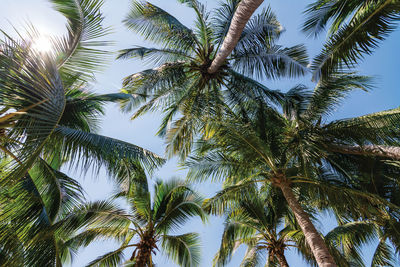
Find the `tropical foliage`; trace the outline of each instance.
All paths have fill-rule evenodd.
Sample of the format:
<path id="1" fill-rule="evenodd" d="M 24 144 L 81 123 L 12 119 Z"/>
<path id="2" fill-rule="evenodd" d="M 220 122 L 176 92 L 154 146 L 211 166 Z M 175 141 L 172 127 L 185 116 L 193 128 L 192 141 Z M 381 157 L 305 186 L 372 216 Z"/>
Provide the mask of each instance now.
<path id="1" fill-rule="evenodd" d="M 371 54 L 388 35 L 396 29 L 400 11 L 400 2 L 396 0 L 361 1 L 357 0 L 317 0 L 305 9 L 304 33 L 316 37 L 328 27 L 327 39 L 321 51 L 310 63 L 304 45 L 285 47 L 278 43 L 284 29 L 269 6 L 255 13 L 263 0 L 224 0 L 211 12 L 198 0 L 178 0 L 195 14 L 193 28 L 187 27 L 166 11 L 146 1 L 134 1 L 124 23 L 131 30 L 154 43 L 155 47 L 136 46 L 119 52 L 118 59 L 142 59 L 150 68 L 124 78 L 122 93 L 96 94 L 88 90 L 95 73 L 107 66 L 108 50 L 109 42 L 103 40 L 111 30 L 103 25 L 102 0 L 49 0 L 55 9 L 67 18 L 66 36 L 51 38 L 53 50 L 46 52 L 36 50 L 34 42 L 41 34 L 31 26 L 26 37 L 17 32 L 18 39 L 3 32 L 0 50 L 0 266 L 60 266 L 71 262 L 78 249 L 98 240 L 119 241 L 120 247 L 94 260 L 88 266 L 156 266 L 154 257 L 159 250 L 179 266 L 198 266 L 200 262 L 200 235 L 193 232 L 180 234 L 185 223 L 195 217 L 207 222 L 207 214 L 226 217 L 219 251 L 214 258 L 214 266 L 226 266 L 239 246 L 247 247 L 241 266 L 289 266 L 284 253 L 290 248 L 297 251 L 310 266 L 396 266 L 400 250 L 400 109 L 396 108 L 353 118 L 331 120 L 331 117 L 347 96 L 356 90 L 371 91 L 371 79 L 356 73 L 354 69 L 365 56 Z M 153 153 L 135 145 L 99 134 L 99 119 L 104 113 L 104 104 L 117 101 L 124 112 L 133 112 L 134 119 L 149 111 L 161 111 L 164 115 L 158 132 L 167 142 L 167 156 L 179 155 L 183 166 L 189 169 L 188 180 L 156 180 L 152 189 L 147 177 L 165 161 Z M 116 193 L 107 201 L 86 202 L 84 190 L 78 181 L 64 173 L 65 167 L 79 168 L 85 174 L 89 169 L 98 172 L 103 166 L 116 187 Z M 265 81 L 304 76 L 310 73 L 315 84 L 313 91 L 300 84 L 287 91 L 270 90 Z M 210 180 L 223 182 L 222 190 L 205 201 L 190 185 L 191 181 L 202 182 Z M 319 213 L 328 213 L 336 218 L 337 226 L 323 236 L 315 225 Z M 366 244 L 374 248 L 371 263 L 365 262 L 362 251 Z"/>
<path id="2" fill-rule="evenodd" d="M 392 208 L 392 212 L 383 212 L 388 216 L 397 219 L 399 206 L 391 199 L 390 194 L 381 194 L 362 185 L 361 180 L 370 184 L 373 177 L 359 169 L 363 164 L 358 165 L 356 158 L 362 161 L 363 157 L 338 153 L 330 148 L 344 144 L 361 144 L 365 143 L 393 144 L 399 141 L 396 132 L 392 132 L 394 121 L 396 126 L 400 117 L 398 109 L 366 116 L 323 123 L 323 116 L 330 112 L 348 92 L 358 88 L 368 89 L 368 78 L 351 74 L 341 74 L 334 77 L 328 82 L 320 82 L 312 93 L 301 87 L 295 87 L 286 93 L 280 110 L 261 99 L 256 99 L 248 103 L 246 113 L 240 107 L 236 110 L 228 109 L 222 119 L 208 124 L 204 139 L 198 142 L 197 154 L 189 159 L 187 166 L 190 167 L 191 177 L 197 180 L 210 177 L 224 181 L 226 188 L 212 200 L 219 204 L 215 206 L 216 210 L 225 206 L 225 194 L 231 195 L 254 183 L 269 184 L 280 188 L 306 237 L 308 243 L 320 267 L 329 254 L 328 250 L 298 201 L 299 196 L 309 196 L 309 203 L 318 202 L 323 208 L 323 203 L 355 218 L 363 218 L 372 216 L 367 207 L 376 206 Z M 398 187 L 398 177 L 394 175 L 392 182 L 388 182 L 389 192 L 396 192 Z M 382 171 L 393 167 L 381 162 Z M 349 208 L 345 203 L 359 203 L 363 203 Z M 320 253 L 324 250 L 326 254 L 317 255 L 315 249 Z M 363 176 L 363 180 L 355 178 Z"/>
<path id="3" fill-rule="evenodd" d="M 338 0 L 318 0 L 308 6 L 310 7 L 304 12 L 308 15 L 302 30 L 311 35 L 317 36 L 329 25 L 329 36 L 322 51 L 313 61 L 312 67 L 314 79 L 318 79 L 322 76 L 328 76 L 333 72 L 346 68 L 353 67 L 363 58 L 365 54 L 371 54 L 381 41 L 385 39 L 390 33 L 396 29 L 398 21 L 400 18 L 400 2 L 390 0 L 370 1 L 354 0 L 356 1 Z"/>
<path id="4" fill-rule="evenodd" d="M 182 1 L 196 13 L 195 29 L 191 29 L 182 24 L 174 17 L 160 8 L 148 2 L 133 2 L 131 10 L 124 22 L 128 28 L 143 36 L 148 41 L 153 42 L 161 48 L 152 48 L 137 46 L 120 52 L 119 58 L 139 58 L 157 67 L 127 76 L 124 81 L 124 92 L 131 94 L 135 97 L 123 103 L 123 110 L 128 111 L 139 106 L 132 117 L 135 118 L 148 111 L 159 110 L 165 112 L 158 134 L 167 138 L 169 154 L 179 154 L 185 157 L 190 153 L 192 142 L 196 133 L 202 130 L 196 121 L 199 117 L 211 119 L 219 114 L 221 105 L 235 99 L 247 98 L 255 95 L 273 99 L 279 98 L 280 94 L 271 90 L 244 76 L 275 78 L 280 77 L 295 77 L 307 73 L 307 55 L 303 46 L 283 47 L 277 43 L 283 29 L 270 8 L 265 9 L 250 20 L 244 29 L 232 54 L 217 71 L 209 74 L 208 69 L 223 42 L 236 9 L 240 1 L 232 0 L 221 4 L 211 15 L 199 1 Z"/>
<path id="5" fill-rule="evenodd" d="M 174 179 L 167 181 L 156 181 L 154 188 L 154 196 L 151 195 L 146 177 L 143 172 L 132 177 L 125 177 L 114 197 L 126 200 L 129 206 L 129 211 L 122 216 L 118 213 L 110 214 L 108 223 L 102 219 L 91 224 L 88 229 L 77 236 L 75 240 L 80 245 L 86 245 L 97 239 L 114 239 L 121 242 L 121 246 L 116 250 L 99 257 L 90 263 L 89 266 L 120 266 L 124 260 L 124 252 L 129 248 L 135 249 L 124 265 L 137 267 L 146 266 L 154 266 L 153 257 L 160 249 L 168 257 L 181 266 L 198 266 L 200 259 L 200 252 L 199 235 L 193 232 L 176 235 L 170 233 L 177 230 L 192 217 L 198 217 L 205 221 L 207 217 L 202 208 L 203 199 L 184 182 Z"/>
<path id="6" fill-rule="evenodd" d="M 106 44 L 96 40 L 107 33 L 107 29 L 102 27 L 103 16 L 100 11 L 101 1 L 92 1 L 53 1 L 55 8 L 65 15 L 68 22 L 68 32 L 66 37 L 53 39 L 54 50 L 50 53 L 38 52 L 29 40 L 16 40 L 6 34 L 0 45 L 0 88 L 1 124 L 0 147 L 2 155 L 1 159 L 0 198 L 0 218 L 4 227 L 1 227 L 2 260 L 8 266 L 21 266 L 21 262 L 30 266 L 60 266 L 62 261 L 67 257 L 68 246 L 63 244 L 90 219 L 90 204 L 84 206 L 82 189 L 77 182 L 60 171 L 61 166 L 67 162 L 71 165 L 80 166 L 86 171 L 92 166 L 95 170 L 102 166 L 106 167 L 110 175 L 115 176 L 126 168 L 139 169 L 141 164 L 151 170 L 163 162 L 160 157 L 140 147 L 118 140 L 97 134 L 99 116 L 103 114 L 102 104 L 117 101 L 128 97 L 121 94 L 96 95 L 88 91 L 88 82 L 92 80 L 93 71 L 100 66 L 105 53 L 95 47 Z M 83 218 L 69 219 L 70 212 L 75 211 Z M 32 41 L 40 35 L 33 29 L 30 34 Z"/>
<path id="7" fill-rule="evenodd" d="M 230 260 L 234 252 L 242 244 L 247 246 L 247 248 L 241 266 L 264 266 L 266 262 L 266 266 L 289 266 L 285 254 L 288 249 L 295 248 L 311 265 L 315 265 L 315 261 L 310 250 L 305 241 L 305 237 L 296 221 L 295 217 L 288 207 L 285 200 L 280 192 L 271 186 L 260 189 L 252 187 L 245 191 L 240 192 L 242 198 L 239 199 L 233 195 L 233 199 L 226 199 L 230 203 L 229 207 L 224 212 L 227 217 L 219 251 L 214 259 L 214 266 L 225 266 Z M 342 231 L 345 226 L 336 228 L 323 238 L 328 245 L 332 244 L 329 249 L 335 260 L 341 266 L 352 266 L 351 264 L 360 260 L 360 253 L 356 250 L 355 242 L 355 238 L 350 238 L 346 242 L 347 250 L 341 251 L 339 245 L 332 242 L 337 241 L 350 231 Z M 308 213 L 312 213 L 316 214 L 316 210 L 308 207 Z M 213 202 L 208 208 L 212 208 Z"/>

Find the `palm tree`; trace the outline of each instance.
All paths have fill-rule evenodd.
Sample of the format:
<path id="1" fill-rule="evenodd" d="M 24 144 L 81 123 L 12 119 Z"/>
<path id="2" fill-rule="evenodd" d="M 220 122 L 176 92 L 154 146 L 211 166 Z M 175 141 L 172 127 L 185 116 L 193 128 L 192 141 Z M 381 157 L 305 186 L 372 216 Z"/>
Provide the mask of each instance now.
<path id="1" fill-rule="evenodd" d="M 243 0 L 241 1 L 235 1 L 239 3 L 238 4 L 231 20 L 228 31 L 221 46 L 219 50 L 207 71 L 211 74 L 216 72 L 225 62 L 228 57 L 232 52 L 235 48 L 241 37 L 241 35 L 247 23 L 254 12 L 263 2 L 263 0 Z M 190 0 L 185 2 L 191 2 Z"/>
<path id="2" fill-rule="evenodd" d="M 277 195 L 274 197 L 268 196 L 272 193 L 256 192 L 259 190 L 252 190 L 242 198 L 232 205 L 225 211 L 227 215 L 224 232 L 223 232 L 220 249 L 214 259 L 214 266 L 223 266 L 229 262 L 231 257 L 238 246 L 244 244 L 248 246 L 241 266 L 253 266 L 262 265 L 267 257 L 267 266 L 279 262 L 280 266 L 289 266 L 284 253 L 288 246 L 292 246 L 290 238 L 287 234 L 290 230 L 291 226 L 283 227 L 280 231 L 278 228 L 282 223 L 288 211 L 285 203 L 281 196 Z"/>
<path id="3" fill-rule="evenodd" d="M 14 244 L 14 236 L 21 240 L 25 246 L 27 242 L 34 246 L 37 233 L 44 233 L 64 218 L 58 212 L 63 204 L 63 198 L 69 187 L 75 188 L 75 181 L 71 178 L 67 178 L 68 184 L 63 185 L 66 176 L 59 171 L 61 166 L 66 163 L 77 166 L 81 165 L 86 172 L 91 166 L 98 170 L 100 166 L 105 166 L 110 175 L 117 176 L 127 168 L 133 171 L 146 167 L 149 171 L 163 162 L 160 157 L 142 148 L 122 141 L 97 134 L 98 118 L 103 112 L 102 105 L 106 102 L 115 102 L 130 96 L 115 94 L 98 95 L 91 93 L 86 89 L 94 71 L 101 66 L 105 52 L 95 48 L 106 43 L 96 40 L 108 32 L 102 26 L 103 17 L 100 11 L 102 1 L 97 0 L 83 1 L 58 1 L 53 1 L 57 10 L 66 16 L 68 23 L 68 33 L 66 37 L 52 40 L 54 50 L 48 54 L 34 50 L 30 40 L 17 41 L 7 35 L 0 43 L 0 88 L 1 124 L 0 142 L 2 170 L 0 180 L 1 193 L 0 204 L 0 218 L 3 223 L 12 224 L 12 228 L 1 227 L 2 244 Z M 50 243 L 41 242 L 42 249 L 54 249 Z M 52 266 L 33 262 L 40 259 L 33 257 L 31 263 L 35 266 Z M 32 31 L 31 39 L 38 37 L 38 32 Z M 14 249 L 11 255 L 19 250 Z M 9 235 L 10 231 L 16 235 Z"/>
<path id="4" fill-rule="evenodd" d="M 386 145 L 398 145 L 399 140 L 396 134 L 396 127 L 400 118 L 400 110 L 396 109 L 360 117 L 323 123 L 323 117 L 333 111 L 347 93 L 357 88 L 368 89 L 368 78 L 351 74 L 337 74 L 328 81 L 320 81 L 312 93 L 299 86 L 287 92 L 280 110 L 259 98 L 249 101 L 245 111 L 241 107 L 231 110 L 227 110 L 223 118 L 208 125 L 197 150 L 199 154 L 191 158 L 187 164 L 191 169 L 191 177 L 223 177 L 228 186 L 225 191 L 237 191 L 251 183 L 270 183 L 281 190 L 307 241 L 319 266 L 336 266 L 325 243 L 297 198 L 307 192 L 313 196 L 310 200 L 324 199 L 324 203 L 338 205 L 343 207 L 343 203 L 358 203 L 363 198 L 368 205 L 390 206 L 398 212 L 398 206 L 374 193 L 366 192 L 350 182 L 353 178 L 340 161 L 336 161 L 333 155 L 350 160 L 348 155 L 336 152 L 334 148 L 338 145 L 359 144 L 364 143 Z M 220 194 L 217 201 L 223 201 L 224 194 Z M 354 204 L 356 210 L 360 207 Z"/>
<path id="5" fill-rule="evenodd" d="M 304 236 L 296 222 L 293 213 L 291 213 L 281 193 L 273 187 L 265 187 L 261 190 L 252 188 L 246 192 L 242 192 L 240 199 L 233 198 L 230 202 L 229 207 L 224 211 L 227 215 L 224 232 L 222 237 L 221 246 L 219 251 L 214 259 L 214 266 L 225 266 L 230 260 L 233 254 L 238 247 L 243 244 L 247 245 L 247 249 L 243 260 L 241 266 L 276 266 L 277 262 L 281 266 L 289 266 L 285 256 L 285 250 L 293 246 L 310 264 L 315 265 L 315 261 L 310 250 L 306 245 L 304 241 Z M 348 245 L 347 241 L 343 244 L 349 246 L 347 251 L 343 253 L 334 246 L 330 246 L 329 249 L 335 260 L 341 266 L 350 266 L 350 262 L 354 262 L 359 253 L 352 255 L 348 252 L 354 252 L 353 244 Z M 218 206 L 213 207 L 211 205 L 207 208 L 214 212 L 219 213 Z M 333 231 L 329 235 L 337 237 L 340 235 Z M 331 237 L 327 236 L 324 240 L 329 244 Z M 309 208 L 307 212 L 311 213 L 316 211 Z"/>
<path id="6" fill-rule="evenodd" d="M 133 177 L 125 176 L 120 189 L 114 197 L 126 200 L 130 207 L 130 211 L 123 218 L 118 214 L 111 216 L 113 220 L 109 223 L 94 223 L 85 231 L 75 238 L 76 245 L 85 245 L 94 240 L 102 238 L 115 239 L 121 242 L 121 247 L 92 261 L 88 266 L 120 266 L 124 256 L 123 251 L 129 248 L 135 248 L 126 264 L 130 266 L 153 266 L 153 255 L 160 249 L 171 259 L 181 266 L 198 266 L 200 259 L 199 237 L 197 233 L 187 233 L 179 235 L 170 235 L 171 231 L 177 230 L 191 217 L 198 217 L 205 221 L 206 215 L 201 207 L 203 199 L 185 183 L 178 180 L 157 181 L 154 187 L 154 194 L 152 198 L 144 173 Z"/>
<path id="7" fill-rule="evenodd" d="M 106 223 L 110 221 L 108 214 L 124 216 L 123 211 L 104 201 L 89 203 L 84 202 L 84 191 L 80 184 L 65 174 L 54 169 L 43 160 L 38 160 L 29 172 L 31 180 L 26 179 L 17 186 L 2 187 L 0 191 L 1 204 L 0 208 L 1 212 L 0 262 L 1 266 L 54 266 L 58 267 L 71 261 L 78 248 L 73 238 L 87 225 L 95 220 Z M 41 210 L 38 217 L 36 210 Z"/>
<path id="8" fill-rule="evenodd" d="M 396 260 L 395 253 L 389 242 L 388 243 L 389 236 L 393 234 L 383 233 L 379 226 L 370 221 L 366 220 L 367 221 L 359 221 L 349 222 L 338 226 L 331 231 L 326 235 L 326 239 L 333 245 L 338 247 L 345 251 L 350 247 L 354 247 L 358 249 L 358 251 L 362 251 L 362 246 L 367 244 L 372 246 L 372 241 L 377 242 L 377 244 L 373 253 L 370 267 L 387 266 L 396 266 Z M 360 266 L 365 266 L 364 264 L 360 264 Z"/>
<path id="9" fill-rule="evenodd" d="M 107 29 L 102 27 L 103 16 L 100 11 L 102 1 L 97 0 L 83 1 L 70 0 L 66 1 L 59 1 L 53 0 L 54 6 L 68 19 L 68 35 L 64 38 L 52 40 L 54 49 L 51 53 L 43 53 L 35 50 L 31 44 L 31 40 L 17 41 L 8 36 L 0 43 L 0 81 L 1 85 L 0 96 L 1 117 L 0 122 L 2 130 L 0 136 L 0 147 L 2 154 L 11 157 L 8 166 L 2 174 L 2 182 L 23 176 L 41 154 L 45 150 L 46 155 L 62 152 L 65 157 L 79 154 L 88 156 L 87 162 L 107 163 L 110 168 L 117 160 L 136 161 L 141 161 L 150 168 L 155 166 L 161 160 L 152 153 L 127 143 L 95 134 L 94 130 L 89 121 L 94 121 L 94 117 L 102 112 L 100 104 L 107 101 L 116 101 L 127 97 L 120 94 L 96 95 L 85 92 L 85 88 L 94 70 L 100 66 L 105 52 L 92 48 L 105 43 L 96 40 L 107 33 Z M 38 38 L 38 33 L 34 31 L 30 35 L 32 39 Z M 61 146 L 54 146 L 57 142 L 62 144 L 64 151 L 58 150 Z"/>
<path id="10" fill-rule="evenodd" d="M 295 77 L 307 73 L 307 57 L 304 47 L 300 45 L 284 48 L 276 43 L 283 29 L 270 9 L 266 9 L 251 19 L 244 29 L 232 55 L 226 60 L 220 59 L 225 63 L 215 71 L 208 71 L 219 49 L 227 38 L 230 25 L 241 23 L 234 23 L 235 11 L 251 2 L 232 0 L 222 4 L 215 12 L 213 18 L 197 0 L 192 1 L 182 1 L 195 11 L 196 17 L 195 28 L 192 30 L 182 24 L 174 17 L 160 8 L 148 2 L 133 2 L 132 9 L 124 21 L 127 27 L 143 36 L 147 40 L 161 46 L 160 48 L 135 47 L 121 51 L 119 58 L 139 58 L 156 65 L 155 69 L 148 69 L 124 78 L 124 92 L 135 96 L 130 100 L 125 102 L 122 109 L 129 111 L 139 105 L 141 107 L 134 113 L 133 119 L 147 111 L 162 110 L 165 114 L 158 133 L 167 137 L 169 145 L 167 149 L 172 154 L 179 153 L 184 156 L 189 153 L 194 136 L 199 129 L 197 120 L 199 116 L 213 118 L 221 112 L 217 108 L 222 103 L 230 104 L 231 98 L 245 98 L 260 95 L 275 101 L 281 97 L 280 93 L 269 89 L 242 75 L 247 74 L 257 77 L 275 78 L 282 77 Z"/>
<path id="11" fill-rule="evenodd" d="M 303 29 L 306 33 L 316 36 L 324 30 L 330 21 L 329 35 L 326 43 L 322 51 L 314 60 L 312 65 L 313 75 L 316 80 L 322 76 L 324 77 L 337 70 L 346 67 L 352 67 L 367 54 L 371 54 L 381 41 L 385 39 L 390 33 L 396 29 L 397 23 L 400 17 L 400 2 L 396 0 L 365 1 L 359 0 L 354 1 L 338 0 L 318 0 L 309 5 L 306 11 L 307 19 L 304 24 Z"/>
<path id="12" fill-rule="evenodd" d="M 356 210 L 349 209 L 345 207 L 333 207 L 327 203 L 321 202 L 317 204 L 319 209 L 324 209 L 328 207 L 333 210 L 338 222 L 338 226 L 334 233 L 328 234 L 333 244 L 342 246 L 344 251 L 347 249 L 346 245 L 342 245 L 344 240 L 351 242 L 352 246 L 361 248 L 362 245 L 369 244 L 376 247 L 372 260 L 371 266 L 396 266 L 395 255 L 399 253 L 400 241 L 398 237 L 400 232 L 399 215 L 399 211 L 398 207 L 400 203 L 399 194 L 400 188 L 399 184 L 400 170 L 399 165 L 387 159 L 375 158 L 368 157 L 357 155 L 349 155 L 343 157 L 339 154 L 334 156 L 334 160 L 340 164 L 352 178 L 346 182 L 358 190 L 364 192 L 374 195 L 389 202 L 389 205 L 370 205 L 366 202 L 360 200 L 356 203 L 352 203 Z M 310 196 L 306 198 L 315 198 L 315 196 Z"/>
<path id="13" fill-rule="evenodd" d="M 89 93 L 86 89 L 88 76 L 92 75 L 92 71 L 101 64 L 96 60 L 104 53 L 91 48 L 103 43 L 95 40 L 107 32 L 101 25 L 103 17 L 100 11 L 101 1 L 72 1 L 54 1 L 56 8 L 66 15 L 69 24 L 67 37 L 59 40 L 54 40 L 54 51 L 48 54 L 35 51 L 27 40 L 19 42 L 7 36 L 1 43 L 0 53 L 1 61 L 0 71 L 1 95 L 0 105 L 2 109 L 0 144 L 2 155 L 9 157 L 1 175 L 0 183 L 3 187 L 8 184 L 18 184 L 16 180 L 23 182 L 31 179 L 27 171 L 41 158 L 45 160 L 57 170 L 66 160 L 72 163 L 77 163 L 77 158 L 83 158 L 80 162 L 84 167 L 105 165 L 111 174 L 116 173 L 122 165 L 130 165 L 135 169 L 138 161 L 150 169 L 162 162 L 161 158 L 146 150 L 131 144 L 96 134 L 96 117 L 103 112 L 101 106 L 104 102 L 120 100 L 127 96 L 120 94 L 97 95 Z M 31 38 L 38 37 L 34 31 Z"/>

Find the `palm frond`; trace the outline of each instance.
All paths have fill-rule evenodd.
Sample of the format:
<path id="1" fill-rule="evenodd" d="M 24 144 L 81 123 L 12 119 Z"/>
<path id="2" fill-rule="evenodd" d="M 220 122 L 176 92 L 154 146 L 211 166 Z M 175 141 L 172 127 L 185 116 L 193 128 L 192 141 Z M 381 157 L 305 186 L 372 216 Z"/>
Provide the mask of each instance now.
<path id="1" fill-rule="evenodd" d="M 234 51 L 239 50 L 246 49 L 246 47 L 258 46 L 259 47 L 269 47 L 273 45 L 278 39 L 283 31 L 283 27 L 282 26 L 277 19 L 276 15 L 273 12 L 269 6 L 268 8 L 264 9 L 258 14 L 252 17 L 247 23 L 243 31 L 240 39 Z"/>
<path id="2" fill-rule="evenodd" d="M 105 254 L 97 258 L 86 265 L 87 267 L 91 266 L 96 267 L 114 267 L 119 266 L 123 262 L 124 256 L 123 250 L 124 250 L 128 247 L 124 246 L 116 250 Z"/>
<path id="3" fill-rule="evenodd" d="M 84 190 L 78 182 L 61 172 L 54 169 L 45 161 L 39 158 L 30 171 L 32 178 L 42 196 L 50 220 L 53 221 L 61 214 L 70 212 L 84 201 Z"/>
<path id="4" fill-rule="evenodd" d="M 302 30 L 308 34 L 317 37 L 327 26 L 328 22 L 332 21 L 329 32 L 334 33 L 341 27 L 348 17 L 352 15 L 355 10 L 359 10 L 363 6 L 368 5 L 368 2 L 358 1 L 334 1 L 318 0 L 313 3 L 309 4 L 307 8 L 304 12 L 307 16 L 307 18 L 303 25 Z"/>
<path id="5" fill-rule="evenodd" d="M 371 78 L 366 76 L 362 76 L 351 73 L 345 73 L 341 74 L 332 75 L 328 78 L 319 82 L 315 88 L 313 93 L 310 99 L 310 102 L 304 117 L 309 120 L 313 121 L 318 119 L 327 115 L 331 115 L 346 96 L 354 90 L 359 89 L 367 91 L 372 87 L 371 82 Z"/>
<path id="6" fill-rule="evenodd" d="M 124 22 L 128 28 L 142 35 L 146 39 L 162 45 L 171 49 L 181 49 L 184 51 L 191 51 L 196 41 L 196 38 L 193 32 L 181 23 L 174 17 L 162 9 L 146 1 L 140 2 L 134 0 L 130 11 Z"/>
<path id="7" fill-rule="evenodd" d="M 380 241 L 373 255 L 371 266 L 372 267 L 384 266 L 393 267 L 397 265 L 394 253 L 391 247 L 384 241 L 386 240 L 380 240 Z"/>
<path id="8" fill-rule="evenodd" d="M 2 124 L 5 129 L 6 133 L 3 137 L 2 151 L 9 151 L 14 160 L 10 162 L 8 171 L 3 174 L 9 177 L 22 177 L 31 166 L 41 150 L 44 143 L 54 130 L 64 112 L 65 102 L 64 87 L 54 62 L 48 57 L 39 55 L 38 53 L 27 48 L 6 36 L 5 40 L 1 41 L 0 66 L 0 79 L 1 83 L 0 98 L 0 106 L 4 107 L 9 110 L 14 110 L 18 112 L 11 113 L 2 117 Z M 7 181 L 7 179 L 2 179 L 2 182 Z M 5 148 L 9 145 L 9 149 Z"/>
<path id="9" fill-rule="evenodd" d="M 233 56 L 233 68 L 238 72 L 252 77 L 274 79 L 282 77 L 296 77 L 305 75 L 308 71 L 307 65 L 308 63 L 308 58 L 306 50 L 303 45 L 298 45 L 291 47 L 285 48 L 279 45 L 273 44 L 270 46 L 245 46 L 244 48 L 235 50 Z"/>
<path id="10" fill-rule="evenodd" d="M 161 65 L 166 63 L 171 62 L 188 59 L 192 59 L 192 57 L 184 52 L 176 49 L 169 49 L 149 48 L 140 46 L 136 46 L 128 49 L 121 50 L 118 55 L 117 59 L 133 59 L 137 58 L 143 60 L 147 63 L 157 65 Z"/>
<path id="11" fill-rule="evenodd" d="M 213 40 L 217 40 L 218 44 L 216 48 L 217 51 L 222 44 L 222 43 L 225 37 L 228 32 L 231 21 L 238 5 L 240 1 L 238 0 L 228 0 L 223 2 L 222 2 L 220 6 L 214 11 L 211 21 L 213 30 Z"/>
<path id="12" fill-rule="evenodd" d="M 135 145 L 115 139 L 66 127 L 62 126 L 58 126 L 52 135 L 52 142 L 63 144 L 62 152 L 65 158 L 71 158 L 72 164 L 75 162 L 82 165 L 85 171 L 92 163 L 95 168 L 99 167 L 103 164 L 112 175 L 118 174 L 119 168 L 124 168 L 128 165 L 135 169 L 137 166 L 137 162 L 141 162 L 149 170 L 151 170 L 163 163 L 164 160 L 151 152 Z M 77 162 L 75 156 L 78 154 L 84 156 L 84 160 Z"/>
<path id="13" fill-rule="evenodd" d="M 77 72 L 83 74 L 83 78 L 91 77 L 93 72 L 99 68 L 104 67 L 104 59 L 108 53 L 97 48 L 110 44 L 107 42 L 97 40 L 109 33 L 109 28 L 104 28 L 103 25 L 104 16 L 101 12 L 101 8 L 103 4 L 103 0 L 50 0 L 53 4 L 55 9 L 65 16 L 67 20 L 67 27 L 68 31 L 67 36 L 53 40 L 54 52 L 58 56 L 58 67 L 63 74 L 75 76 Z"/>
<path id="14" fill-rule="evenodd" d="M 334 134 L 338 139 L 340 138 L 344 142 L 360 144 L 376 144 L 397 145 L 399 140 L 397 129 L 398 122 L 400 119 L 400 108 L 396 108 L 390 110 L 378 112 L 358 117 L 334 121 L 323 127 L 327 130 L 326 134 Z"/>
<path id="15" fill-rule="evenodd" d="M 186 184 L 178 180 L 171 180 L 165 183 L 157 183 L 155 190 L 155 197 L 153 205 L 154 215 L 154 221 L 156 221 L 158 230 L 162 232 L 166 232 L 172 228 L 176 228 L 179 227 L 192 217 L 198 217 L 205 221 L 207 217 L 202 208 L 203 197 L 201 197 Z"/>
<path id="16" fill-rule="evenodd" d="M 192 267 L 193 266 L 199 266 L 201 257 L 200 256 L 200 239 L 198 233 L 188 233 L 186 234 L 173 236 L 171 235 L 166 235 L 162 236 L 162 244 L 163 252 L 180 266 Z"/>
<path id="17" fill-rule="evenodd" d="M 196 0 L 177 0 L 180 2 L 185 4 L 190 7 L 195 11 L 196 15 L 197 18 L 195 22 L 196 30 L 195 32 L 197 36 L 197 38 L 205 49 L 205 51 L 204 51 L 206 55 L 210 52 L 209 49 L 211 45 L 211 40 L 213 31 L 210 23 L 208 20 L 209 14 L 206 10 L 205 6 L 198 1 Z"/>
<path id="18" fill-rule="evenodd" d="M 383 40 L 396 28 L 397 22 L 400 18 L 399 16 L 400 4 L 396 1 L 382 0 L 380 1 L 369 1 L 356 12 L 349 23 L 339 28 L 335 34 L 332 34 L 324 46 L 323 50 L 313 61 L 311 68 L 313 71 L 313 79 L 317 80 L 328 77 L 331 73 L 352 67 L 366 55 L 372 54 L 374 49 L 378 47 L 379 43 Z"/>

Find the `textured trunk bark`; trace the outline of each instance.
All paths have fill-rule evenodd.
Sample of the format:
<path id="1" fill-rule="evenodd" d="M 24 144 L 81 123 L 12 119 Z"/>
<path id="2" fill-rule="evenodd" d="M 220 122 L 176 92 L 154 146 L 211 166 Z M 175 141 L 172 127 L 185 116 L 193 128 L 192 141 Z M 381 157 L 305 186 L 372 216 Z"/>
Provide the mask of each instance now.
<path id="1" fill-rule="evenodd" d="M 261 4 L 265 0 L 242 0 L 239 4 L 235 12 L 233 17 L 227 34 L 220 49 L 217 54 L 208 70 L 209 74 L 215 73 L 223 64 L 235 47 L 240 38 L 242 32 L 246 24 L 254 12 Z"/>
<path id="2" fill-rule="evenodd" d="M 326 245 L 324 241 L 318 232 L 309 218 L 308 214 L 305 212 L 297 200 L 291 189 L 290 185 L 286 183 L 280 183 L 278 186 L 280 187 L 287 202 L 289 206 L 295 215 L 297 221 L 299 225 L 305 236 L 307 242 L 310 247 L 319 267 L 335 267 L 337 266 L 334 261 L 328 250 Z"/>
<path id="3" fill-rule="evenodd" d="M 279 252 L 281 253 L 277 253 L 275 254 L 281 267 L 289 267 L 288 263 L 286 259 L 286 257 L 285 257 L 283 252 Z"/>
<path id="4" fill-rule="evenodd" d="M 396 160 L 400 160 L 400 147 L 388 146 L 375 145 L 357 146 L 334 145 L 329 147 L 331 151 L 340 153 L 345 154 L 362 155 L 371 156 L 384 157 L 391 158 Z"/>

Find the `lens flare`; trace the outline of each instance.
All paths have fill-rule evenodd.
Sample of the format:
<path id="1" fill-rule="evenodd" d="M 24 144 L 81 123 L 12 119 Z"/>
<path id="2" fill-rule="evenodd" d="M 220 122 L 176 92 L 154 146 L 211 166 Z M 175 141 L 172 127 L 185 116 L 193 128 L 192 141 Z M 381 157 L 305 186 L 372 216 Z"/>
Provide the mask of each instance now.
<path id="1" fill-rule="evenodd" d="M 43 36 L 39 36 L 33 40 L 32 47 L 35 50 L 42 53 L 47 53 L 51 51 L 52 49 L 52 43 L 49 37 Z"/>

